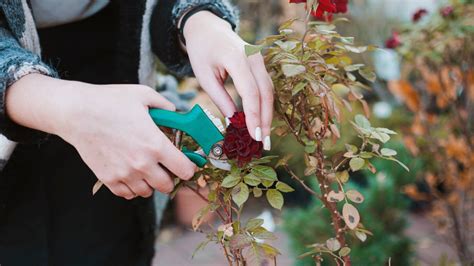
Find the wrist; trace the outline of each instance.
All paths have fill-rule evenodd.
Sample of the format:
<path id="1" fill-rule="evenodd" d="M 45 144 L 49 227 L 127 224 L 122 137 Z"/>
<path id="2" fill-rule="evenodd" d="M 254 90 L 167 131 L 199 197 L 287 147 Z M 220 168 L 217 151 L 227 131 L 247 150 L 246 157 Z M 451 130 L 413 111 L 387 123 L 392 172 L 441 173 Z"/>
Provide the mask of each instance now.
<path id="1" fill-rule="evenodd" d="M 71 113 L 70 108 L 69 101 L 78 99 L 72 94 L 75 82 L 62 80 L 53 78 L 39 74 L 29 74 L 14 83 L 7 89 L 6 100 L 6 108 L 7 114 L 12 121 L 22 126 L 53 134 L 60 135 L 65 127 L 67 116 Z"/>
<path id="2" fill-rule="evenodd" d="M 182 21 L 185 15 L 181 18 L 180 23 L 184 39 L 187 40 L 191 38 L 196 34 L 200 34 L 203 29 L 208 29 L 211 27 L 217 29 L 232 30 L 232 25 L 227 21 L 214 14 L 213 12 L 206 10 L 202 10 L 195 13 L 184 21 Z"/>

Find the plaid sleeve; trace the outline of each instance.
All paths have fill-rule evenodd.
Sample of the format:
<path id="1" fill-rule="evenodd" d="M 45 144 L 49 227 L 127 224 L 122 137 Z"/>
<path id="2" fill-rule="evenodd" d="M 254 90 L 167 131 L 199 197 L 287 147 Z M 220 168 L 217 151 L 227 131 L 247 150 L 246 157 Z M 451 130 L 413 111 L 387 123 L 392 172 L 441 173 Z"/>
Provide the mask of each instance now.
<path id="1" fill-rule="evenodd" d="M 50 76 L 57 76 L 56 72 L 46 64 L 42 62 L 39 56 L 24 49 L 20 45 L 7 28 L 0 23 L 0 133 L 9 139 L 18 142 L 35 142 L 43 139 L 46 135 L 45 133 L 21 126 L 10 120 L 6 113 L 6 107 L 5 100 L 8 87 L 26 75 L 33 73 L 38 73 Z"/>

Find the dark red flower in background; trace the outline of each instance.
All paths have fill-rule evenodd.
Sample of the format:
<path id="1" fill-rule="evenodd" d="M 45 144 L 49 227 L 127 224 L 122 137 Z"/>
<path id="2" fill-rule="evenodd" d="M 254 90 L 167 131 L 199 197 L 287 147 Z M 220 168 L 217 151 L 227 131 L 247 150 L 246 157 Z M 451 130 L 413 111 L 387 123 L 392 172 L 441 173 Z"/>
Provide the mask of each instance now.
<path id="1" fill-rule="evenodd" d="M 305 3 L 308 1 L 306 0 L 289 0 L 289 3 Z"/>
<path id="2" fill-rule="evenodd" d="M 243 167 L 244 165 L 248 163 L 254 158 L 260 158 L 262 155 L 263 146 L 262 142 L 258 142 L 253 139 L 250 135 L 247 127 L 245 121 L 245 114 L 242 112 L 236 112 L 230 120 L 231 124 L 227 127 L 226 134 L 224 140 L 224 152 L 229 159 L 236 159 L 239 167 Z"/>
<path id="3" fill-rule="evenodd" d="M 419 9 L 414 13 L 412 18 L 413 22 L 417 22 L 426 15 L 428 14 L 428 11 L 425 9 Z"/>
<path id="4" fill-rule="evenodd" d="M 336 7 L 336 13 L 346 13 L 348 10 L 348 0 L 334 0 Z"/>
<path id="5" fill-rule="evenodd" d="M 451 6 L 447 6 L 442 8 L 441 8 L 440 12 L 443 17 L 447 17 L 451 16 L 454 10 L 455 9 Z"/>
<path id="6" fill-rule="evenodd" d="M 400 44 L 401 46 L 401 40 L 398 32 L 394 31 L 389 39 L 387 39 L 385 44 L 386 48 L 393 49 L 397 48 Z"/>

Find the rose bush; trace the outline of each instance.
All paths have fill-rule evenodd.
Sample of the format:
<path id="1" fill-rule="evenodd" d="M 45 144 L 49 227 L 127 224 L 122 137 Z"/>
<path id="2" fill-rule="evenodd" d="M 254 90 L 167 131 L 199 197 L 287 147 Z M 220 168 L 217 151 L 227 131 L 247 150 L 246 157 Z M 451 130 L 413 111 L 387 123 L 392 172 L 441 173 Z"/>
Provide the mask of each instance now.
<path id="1" fill-rule="evenodd" d="M 374 46 L 357 46 L 353 37 L 343 36 L 337 33 L 335 24 L 329 23 L 334 13 L 347 11 L 347 1 L 343 0 L 290 0 L 290 3 L 306 3 L 305 32 L 298 32 L 293 29 L 293 19 L 283 23 L 276 34 L 269 36 L 256 44 L 246 46 L 245 51 L 248 56 L 258 53 L 264 54 L 265 63 L 274 83 L 275 107 L 276 117 L 272 130 L 277 137 L 292 137 L 304 149 L 305 177 L 315 179 L 318 190 L 311 189 L 302 178 L 296 175 L 289 161 L 291 154 L 278 158 L 271 156 L 261 157 L 261 143 L 253 141 L 247 134 L 244 113 L 235 113 L 225 135 L 224 150 L 232 165 L 231 171 L 225 171 L 209 166 L 201 170 L 190 182 L 178 181 L 176 190 L 184 186 L 189 187 L 208 203 L 195 217 L 192 227 L 206 234 L 207 238 L 198 249 L 213 241 L 220 245 L 229 265 L 247 265 L 252 262 L 262 266 L 263 261 L 273 261 L 275 265 L 278 252 L 268 241 L 276 237 L 263 226 L 264 220 L 255 218 L 242 222 L 241 215 L 250 196 L 257 198 L 264 197 L 273 208 L 281 210 L 284 205 L 284 193 L 291 193 L 294 189 L 280 180 L 274 168 L 280 168 L 310 193 L 329 211 L 330 239 L 315 239 L 303 256 L 308 256 L 320 264 L 325 255 L 339 264 L 351 265 L 350 243 L 354 241 L 365 241 L 371 233 L 363 224 L 363 217 L 358 210 L 358 205 L 364 203 L 364 196 L 355 189 L 345 189 L 352 173 L 366 169 L 375 173 L 375 168 L 371 160 L 377 158 L 396 162 L 406 167 L 395 158 L 397 151 L 382 146 L 396 133 L 389 129 L 373 126 L 369 121 L 370 111 L 367 103 L 364 99 L 363 92 L 370 88 L 364 83 L 374 81 L 376 77 L 371 68 L 354 62 L 350 56 L 374 50 Z M 340 128 L 342 122 L 350 123 L 358 138 L 358 143 L 342 143 Z M 209 231 L 202 228 L 203 218 L 210 212 L 215 212 L 221 221 L 217 228 L 211 225 Z M 355 105 L 361 105 L 366 114 L 351 114 Z M 335 152 L 327 152 L 327 146 L 343 147 Z M 207 197 L 200 192 L 204 186 L 210 191 Z M 310 21 L 311 15 L 317 20 L 323 19 L 326 21 Z M 346 20 L 339 17 L 334 23 Z"/>

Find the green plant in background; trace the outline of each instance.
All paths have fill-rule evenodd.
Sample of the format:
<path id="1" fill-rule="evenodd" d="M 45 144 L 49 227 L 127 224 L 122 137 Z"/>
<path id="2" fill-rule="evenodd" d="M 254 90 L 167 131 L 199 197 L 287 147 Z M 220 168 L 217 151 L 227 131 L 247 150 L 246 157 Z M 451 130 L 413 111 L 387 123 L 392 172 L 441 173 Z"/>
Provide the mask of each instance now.
<path id="1" fill-rule="evenodd" d="M 414 13 L 412 23 L 393 32 L 392 37 L 387 40 L 386 46 L 396 50 L 404 60 L 402 80 L 389 82 L 389 88 L 405 105 L 413 114 L 412 126 L 405 132 L 405 142 L 413 154 L 426 160 L 423 178 L 424 190 L 415 185 L 406 186 L 405 192 L 412 197 L 430 201 L 431 205 L 430 215 L 437 224 L 439 231 L 456 251 L 459 261 L 463 265 L 474 265 L 474 109 L 474 0 L 451 0 L 434 13 L 422 8 Z"/>
<path id="2" fill-rule="evenodd" d="M 368 238 L 362 235 L 356 235 L 361 241 L 351 241 L 352 265 L 388 265 L 389 260 L 392 265 L 410 265 L 413 253 L 412 242 L 408 236 L 404 235 L 404 231 L 407 225 L 407 220 L 409 201 L 401 192 L 403 186 L 414 181 L 422 162 L 410 156 L 401 143 L 395 142 L 391 147 L 397 149 L 401 160 L 410 162 L 408 166 L 415 171 L 408 173 L 395 167 L 390 163 L 384 160 L 375 160 L 373 164 L 380 171 L 375 175 L 367 171 L 363 171 L 362 185 L 356 185 L 353 181 L 348 185 L 348 189 L 356 189 L 365 196 L 364 204 L 360 205 L 359 211 L 364 214 L 363 225 L 371 230 L 372 236 Z M 314 239 L 329 239 L 331 226 L 324 221 L 329 218 L 329 212 L 319 201 L 313 200 L 308 207 L 288 210 L 284 213 L 283 228 L 289 236 L 291 248 L 295 255 L 300 255 L 306 252 Z M 295 266 L 305 266 L 314 265 L 314 261 L 309 258 L 303 258 L 296 262 Z M 330 261 L 323 265 L 331 265 Z"/>

